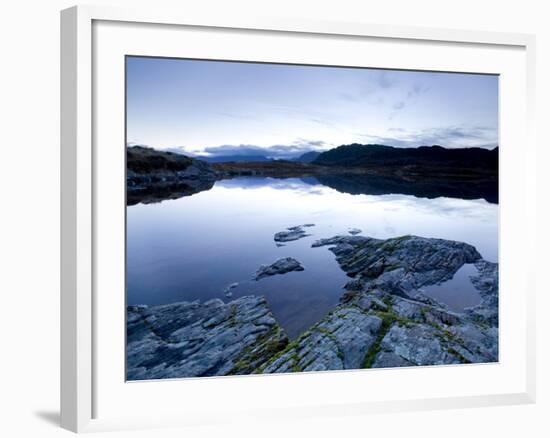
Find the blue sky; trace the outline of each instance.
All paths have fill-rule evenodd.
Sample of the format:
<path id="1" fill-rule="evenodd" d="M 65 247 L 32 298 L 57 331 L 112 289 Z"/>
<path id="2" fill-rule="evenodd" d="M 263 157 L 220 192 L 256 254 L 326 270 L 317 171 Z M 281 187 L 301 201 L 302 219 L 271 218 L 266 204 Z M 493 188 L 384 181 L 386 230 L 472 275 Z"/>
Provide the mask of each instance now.
<path id="1" fill-rule="evenodd" d="M 447 147 L 495 147 L 498 143 L 498 80 L 497 76 L 466 74 L 245 63 L 154 58 L 128 57 L 127 62 L 127 140 L 129 144 L 143 144 L 159 149 L 171 149 L 194 154 L 236 154 L 258 152 L 281 158 L 298 154 L 308 150 L 322 150 L 349 143 L 377 143 L 403 147 L 438 144 Z"/>

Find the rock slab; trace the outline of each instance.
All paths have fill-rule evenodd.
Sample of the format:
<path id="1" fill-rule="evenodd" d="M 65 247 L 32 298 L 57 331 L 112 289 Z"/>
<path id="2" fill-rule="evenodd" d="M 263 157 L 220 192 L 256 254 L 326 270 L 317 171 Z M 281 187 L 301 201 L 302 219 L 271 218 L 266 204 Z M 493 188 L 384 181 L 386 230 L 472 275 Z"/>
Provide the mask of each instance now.
<path id="1" fill-rule="evenodd" d="M 294 271 L 304 271 L 304 267 L 300 262 L 295 259 L 291 257 L 285 257 L 277 260 L 273 263 L 269 265 L 262 265 L 257 271 L 254 278 L 257 281 L 268 276 L 279 275 Z"/>
<path id="2" fill-rule="evenodd" d="M 317 247 L 328 245 L 342 268 L 352 279 L 346 286 L 347 290 L 338 306 L 310 329 L 259 369 L 263 373 L 393 367 L 469 363 L 484 363 L 498 361 L 498 265 L 483 260 L 475 248 L 464 243 L 438 239 L 430 239 L 412 236 L 383 240 L 357 236 L 337 236 L 316 242 L 312 246 Z M 418 288 L 450 279 L 463 264 L 475 262 L 478 273 L 470 279 L 483 298 L 480 304 L 461 313 L 452 312 L 435 300 L 422 295 Z"/>
<path id="3" fill-rule="evenodd" d="M 142 306 L 128 306 L 127 311 L 127 380 L 134 380 L 248 374 L 286 346 L 288 342 L 287 336 L 277 324 L 264 297 L 246 296 L 224 304 L 221 299 L 214 299 L 201 304 L 197 302 L 185 302 L 152 307 Z"/>
<path id="4" fill-rule="evenodd" d="M 280 243 L 293 241 L 309 236 L 303 228 L 313 227 L 315 224 L 306 224 L 290 227 L 283 231 L 279 232 L 274 235 L 274 241 Z"/>

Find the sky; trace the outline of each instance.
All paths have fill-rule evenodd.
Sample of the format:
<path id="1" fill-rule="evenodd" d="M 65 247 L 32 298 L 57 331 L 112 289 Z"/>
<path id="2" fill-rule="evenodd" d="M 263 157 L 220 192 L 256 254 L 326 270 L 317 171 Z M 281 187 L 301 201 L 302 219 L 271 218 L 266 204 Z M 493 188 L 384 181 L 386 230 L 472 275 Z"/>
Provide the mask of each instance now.
<path id="1" fill-rule="evenodd" d="M 475 147 L 493 148 L 498 145 L 498 76 L 489 75 L 313 66 L 135 57 L 127 57 L 127 143 L 197 155 L 239 155 L 257 153 L 276 158 L 287 158 L 312 150 L 324 150 L 350 143 L 374 143 L 400 147 L 414 147 L 437 144 L 448 148 Z"/>

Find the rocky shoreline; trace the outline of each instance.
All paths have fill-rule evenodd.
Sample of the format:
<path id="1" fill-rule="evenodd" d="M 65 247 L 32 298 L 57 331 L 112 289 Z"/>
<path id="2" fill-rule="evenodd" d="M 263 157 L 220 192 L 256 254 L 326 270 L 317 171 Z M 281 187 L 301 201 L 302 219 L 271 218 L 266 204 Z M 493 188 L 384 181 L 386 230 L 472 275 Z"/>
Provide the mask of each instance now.
<path id="1" fill-rule="evenodd" d="M 129 306 L 127 310 L 127 380 L 137 380 L 239 374 L 249 374 L 288 344 L 288 338 L 276 322 L 264 297 L 247 296 L 225 303 L 220 299 L 210 300 L 202 304 L 198 302 L 186 302 L 152 307 L 142 306 Z"/>
<path id="2" fill-rule="evenodd" d="M 402 193 L 420 197 L 432 198 L 442 196 L 469 199 L 477 199 L 481 197 L 492 203 L 498 202 L 498 184 L 496 176 L 491 172 L 466 171 L 438 172 L 438 168 L 425 169 L 412 166 L 345 167 L 332 165 L 326 166 L 291 161 L 277 160 L 262 162 L 243 162 L 211 163 L 195 158 L 170 152 L 156 150 L 140 146 L 127 147 L 127 204 L 150 203 L 192 195 L 212 188 L 216 181 L 238 177 L 309 178 L 343 193 L 384 194 Z"/>
<path id="3" fill-rule="evenodd" d="M 334 253 L 341 268 L 350 278 L 339 304 L 297 339 L 291 341 L 275 319 L 265 298 L 256 296 L 241 297 L 225 303 L 220 298 L 205 302 L 179 303 L 153 307 L 128 306 L 128 380 L 262 373 L 351 369 L 489 362 L 498 361 L 498 265 L 484 260 L 473 246 L 460 242 L 411 236 L 382 240 L 356 235 L 344 235 L 316 241 L 312 246 L 316 251 L 326 247 Z M 478 273 L 469 278 L 482 297 L 480 303 L 459 313 L 450 311 L 445 305 L 423 294 L 422 287 L 446 282 L 466 263 L 473 263 Z"/>
<path id="4" fill-rule="evenodd" d="M 127 195 L 127 205 L 133 205 L 139 203 L 151 203 L 169 199 L 177 199 L 184 196 L 189 196 L 199 192 L 211 189 L 220 176 L 209 163 L 182 155 L 166 152 L 161 152 L 148 148 L 136 146 L 127 149 L 127 173 L 126 177 Z"/>

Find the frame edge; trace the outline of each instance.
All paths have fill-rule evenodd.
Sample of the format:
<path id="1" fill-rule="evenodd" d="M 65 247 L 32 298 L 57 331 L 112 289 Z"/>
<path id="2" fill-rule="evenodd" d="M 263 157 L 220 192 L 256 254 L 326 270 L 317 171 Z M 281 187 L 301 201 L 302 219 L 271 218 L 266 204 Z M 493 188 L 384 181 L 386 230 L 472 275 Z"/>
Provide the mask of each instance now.
<path id="1" fill-rule="evenodd" d="M 92 322 L 91 289 L 92 285 L 91 246 L 92 239 L 91 176 L 91 20 L 83 8 L 75 6 L 61 11 L 60 16 L 60 63 L 61 115 L 60 137 L 61 141 L 60 176 L 61 258 L 60 262 L 61 302 L 60 344 L 61 348 L 60 367 L 60 423 L 61 427 L 75 432 L 82 431 L 92 418 Z"/>
<path id="2" fill-rule="evenodd" d="M 534 126 L 535 96 L 535 64 L 536 40 L 534 35 L 468 30 L 431 28 L 324 21 L 265 19 L 254 21 L 239 19 L 231 26 L 222 17 L 221 22 L 180 13 L 171 14 L 155 9 L 139 10 L 100 6 L 84 5 L 61 10 L 61 212 L 61 334 L 61 427 L 75 432 L 107 430 L 132 427 L 115 421 L 94 420 L 93 396 L 92 265 L 92 65 L 92 20 L 103 20 L 213 27 L 231 27 L 253 30 L 258 29 L 292 32 L 318 33 L 383 37 L 393 34 L 394 38 L 517 46 L 525 48 L 527 55 L 528 145 L 536 153 Z M 528 327 L 526 392 L 496 396 L 491 402 L 468 399 L 475 407 L 536 403 L 536 357 L 535 320 Z M 528 315 L 533 319 L 535 315 L 536 278 L 532 290 L 528 292 Z M 443 409 L 469 407 L 456 400 Z M 427 402 L 423 409 L 432 410 L 436 408 Z M 347 32 L 341 32 L 344 26 L 348 27 Z"/>

